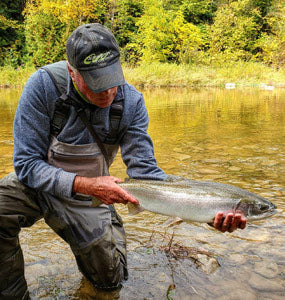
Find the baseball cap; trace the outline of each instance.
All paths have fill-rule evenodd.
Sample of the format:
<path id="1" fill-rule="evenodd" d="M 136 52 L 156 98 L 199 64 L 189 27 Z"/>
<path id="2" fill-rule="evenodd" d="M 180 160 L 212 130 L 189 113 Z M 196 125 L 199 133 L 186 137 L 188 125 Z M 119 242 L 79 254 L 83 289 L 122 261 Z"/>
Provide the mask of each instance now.
<path id="1" fill-rule="evenodd" d="M 120 50 L 115 38 L 111 31 L 99 23 L 92 23 L 90 24 L 85 24 L 80 26 L 75 29 L 67 40 L 66 49 L 67 57 L 68 61 L 74 68 L 78 70 L 90 90 L 95 93 L 99 93 L 110 88 L 124 84 L 125 81 L 120 61 Z"/>

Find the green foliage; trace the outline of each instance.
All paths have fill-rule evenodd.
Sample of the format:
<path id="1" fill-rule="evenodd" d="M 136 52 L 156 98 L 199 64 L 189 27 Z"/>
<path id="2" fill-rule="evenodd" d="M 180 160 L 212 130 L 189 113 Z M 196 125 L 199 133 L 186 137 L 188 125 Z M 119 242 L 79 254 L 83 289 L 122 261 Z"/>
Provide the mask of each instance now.
<path id="1" fill-rule="evenodd" d="M 113 26 L 111 28 L 121 48 L 121 54 L 122 60 L 132 64 L 136 63 L 139 57 L 138 49 L 136 43 L 136 35 L 138 30 L 137 21 L 143 13 L 143 5 L 142 1 L 138 0 L 118 0 L 115 7 L 114 16 Z"/>
<path id="2" fill-rule="evenodd" d="M 142 63 L 136 67 L 123 64 L 123 70 L 127 81 L 135 86 L 156 87 L 199 87 L 212 87 L 223 86 L 227 82 L 234 82 L 239 86 L 259 86 L 261 82 L 271 83 L 277 86 L 284 86 L 285 78 L 285 70 L 270 67 L 258 62 L 244 62 L 240 61 L 233 64 L 228 63 L 207 65 L 185 64 L 163 63 L 154 62 L 152 63 Z M 35 71 L 34 67 L 26 65 L 25 67 L 21 67 L 16 70 L 10 66 L 0 67 L 0 86 L 15 86 L 19 85 L 23 86 L 26 82 L 29 76 Z"/>
<path id="3" fill-rule="evenodd" d="M 246 62 L 241 61 L 233 63 L 227 62 L 209 65 L 184 64 L 164 63 L 153 62 L 151 63 L 146 63 L 142 62 L 140 66 L 134 67 L 123 65 L 124 73 L 127 81 L 135 86 L 154 87 L 191 87 L 189 86 L 199 87 L 215 87 L 219 86 L 224 87 L 226 82 L 235 82 L 239 86 L 243 86 L 258 87 L 262 82 L 274 84 L 276 86 L 284 86 L 285 78 L 285 70 L 282 69 L 278 70 L 258 62 Z"/>
<path id="4" fill-rule="evenodd" d="M 136 25 L 137 20 L 143 13 L 143 5 L 142 1 L 138 0 L 118 0 L 116 4 L 114 19 L 112 30 L 116 37 L 120 47 L 125 47 L 129 43 L 134 41 L 134 36 L 137 32 L 138 28 Z"/>
<path id="5" fill-rule="evenodd" d="M 23 62 L 22 59 L 24 51 L 24 38 L 22 21 L 23 19 L 21 13 L 23 8 L 24 0 L 17 0 L 13 1 L 7 0 L 1 0 L 0 7 L 0 66 L 6 65 L 10 65 L 15 67 Z"/>
<path id="6" fill-rule="evenodd" d="M 14 67 L 27 62 L 32 62 L 36 67 L 65 58 L 65 49 L 66 41 L 71 32 L 80 24 L 92 22 L 98 22 L 105 25 L 113 31 L 121 48 L 122 58 L 124 62 L 131 64 L 150 62 L 192 63 L 210 65 L 241 60 L 246 61 L 259 61 L 279 67 L 285 65 L 285 2 L 278 0 L 68 0 L 2 0 L 0 4 L 0 66 L 9 65 Z M 24 18 L 22 11 L 25 3 Z"/>
<path id="7" fill-rule="evenodd" d="M 258 53 L 256 54 L 256 58 L 268 64 L 271 64 L 277 66 L 285 66 L 285 3 L 280 3 L 279 1 L 275 1 L 275 5 L 271 7 L 267 14 L 265 18 L 268 30 L 262 33 L 259 39 L 256 44 L 259 49 Z"/>
<path id="8" fill-rule="evenodd" d="M 190 56 L 192 51 L 197 50 L 203 44 L 203 40 L 201 32 L 199 28 L 193 24 L 186 22 L 181 11 L 166 10 L 163 6 L 163 1 L 149 1 L 145 1 L 145 13 L 141 17 L 137 23 L 139 30 L 136 38 L 138 51 L 141 55 L 141 60 L 148 62 L 154 61 L 167 62 L 175 61 L 178 62 L 187 62 Z"/>
<path id="9" fill-rule="evenodd" d="M 183 0 L 181 6 L 185 19 L 187 22 L 191 22 L 195 24 L 205 23 L 210 24 L 213 20 L 214 14 L 217 8 L 217 1 L 209 0 L 194 0 L 190 1 L 186 0 Z"/>
<path id="10" fill-rule="evenodd" d="M 63 59 L 64 55 L 64 47 L 63 47 L 65 38 L 66 28 L 65 24 L 62 24 L 58 18 L 42 10 L 40 14 L 36 14 L 31 17 L 27 19 L 25 28 L 27 45 L 29 60 L 36 66 L 40 66 L 45 64 L 50 63 Z M 41 26 L 37 26 L 40 22 Z"/>
<path id="11" fill-rule="evenodd" d="M 255 48 L 255 40 L 257 39 L 260 28 L 259 24 L 255 22 L 255 17 L 259 16 L 260 12 L 258 8 L 252 7 L 251 2 L 253 0 L 239 0 L 237 1 L 233 1 L 219 7 L 216 13 L 213 24 L 210 29 L 210 52 L 212 56 L 218 55 L 222 53 L 226 59 L 232 60 L 245 59 L 250 59 Z"/>
<path id="12" fill-rule="evenodd" d="M 76 27 L 84 23 L 95 22 L 102 22 L 102 19 L 109 23 L 109 16 L 106 12 L 109 6 L 105 5 L 107 1 L 99 0 L 71 0 L 67 2 L 63 0 L 28 0 L 25 12 L 25 29 L 28 58 L 35 66 L 39 66 L 60 60 L 65 59 L 65 47 L 67 38 Z"/>
<path id="13" fill-rule="evenodd" d="M 26 82 L 30 76 L 35 70 L 34 66 L 27 65 L 20 67 L 16 69 L 13 66 L 9 65 L 5 65 L 7 66 L 0 67 L 0 87 L 19 86 L 17 85 L 23 86 Z"/>

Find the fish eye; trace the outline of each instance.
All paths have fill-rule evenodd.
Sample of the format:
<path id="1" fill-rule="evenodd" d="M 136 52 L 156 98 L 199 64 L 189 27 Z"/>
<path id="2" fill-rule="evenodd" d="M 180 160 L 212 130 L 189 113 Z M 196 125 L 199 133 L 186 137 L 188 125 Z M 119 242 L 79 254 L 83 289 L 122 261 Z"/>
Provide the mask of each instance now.
<path id="1" fill-rule="evenodd" d="M 260 210 L 264 211 L 262 210 L 268 210 L 269 206 L 267 205 L 260 205 Z"/>

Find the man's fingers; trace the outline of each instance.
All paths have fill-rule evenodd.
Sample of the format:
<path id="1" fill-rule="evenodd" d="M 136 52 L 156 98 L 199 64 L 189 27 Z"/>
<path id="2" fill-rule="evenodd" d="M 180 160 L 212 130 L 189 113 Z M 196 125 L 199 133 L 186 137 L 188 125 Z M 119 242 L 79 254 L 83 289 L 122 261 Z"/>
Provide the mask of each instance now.
<path id="1" fill-rule="evenodd" d="M 241 219 L 239 227 L 240 229 L 244 229 L 246 226 L 247 221 L 245 217 L 243 216 L 241 216 Z"/>
<path id="2" fill-rule="evenodd" d="M 240 227 L 241 217 L 241 215 L 239 214 L 237 214 L 233 217 L 232 222 L 228 231 L 231 232 L 232 232 L 238 228 Z"/>
<path id="3" fill-rule="evenodd" d="M 215 228 L 219 230 L 221 230 L 221 226 L 223 222 L 223 212 L 220 212 L 216 214 L 213 224 L 214 228 Z"/>
<path id="4" fill-rule="evenodd" d="M 223 212 L 220 212 L 216 214 L 214 221 L 212 225 L 218 230 L 222 232 L 232 232 L 239 228 L 243 230 L 246 226 L 247 221 L 244 215 L 240 213 L 235 214 L 232 212 L 227 213 L 225 217 Z"/>
<path id="5" fill-rule="evenodd" d="M 222 232 L 228 231 L 232 223 L 233 215 L 234 214 L 231 213 L 227 214 L 227 215 L 222 225 L 222 229 L 221 227 Z"/>
<path id="6" fill-rule="evenodd" d="M 137 205 L 139 204 L 139 201 L 125 190 L 121 188 L 120 188 L 123 192 L 123 197 L 125 201 L 126 199 L 126 203 L 123 204 L 127 204 L 127 202 L 130 202 Z"/>

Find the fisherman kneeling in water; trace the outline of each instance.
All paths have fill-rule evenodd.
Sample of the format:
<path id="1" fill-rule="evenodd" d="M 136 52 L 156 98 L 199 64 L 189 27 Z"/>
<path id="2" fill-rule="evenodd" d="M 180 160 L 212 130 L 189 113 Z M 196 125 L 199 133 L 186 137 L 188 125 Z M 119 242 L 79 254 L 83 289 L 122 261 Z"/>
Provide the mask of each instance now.
<path id="1" fill-rule="evenodd" d="M 147 133 L 148 117 L 142 94 L 125 81 L 121 68 L 119 47 L 112 33 L 101 24 L 89 24 L 78 27 L 69 37 L 66 48 L 68 61 L 63 61 L 43 67 L 35 72 L 29 79 L 22 93 L 14 121 L 14 164 L 15 172 L 0 180 L 0 299 L 30 299 L 24 274 L 24 263 L 18 237 L 21 227 L 30 227 L 42 217 L 52 229 L 69 244 L 75 256 L 79 269 L 95 288 L 108 291 L 120 289 L 122 282 L 127 279 L 126 240 L 122 222 L 112 204 L 129 202 L 137 204 L 137 200 L 116 184 L 120 179 L 109 175 L 109 168 L 120 147 L 123 160 L 127 167 L 127 174 L 132 178 L 143 179 L 164 180 L 167 176 L 157 165 L 154 155 L 152 140 Z M 213 226 L 222 231 L 233 231 L 238 228 L 244 228 L 246 223 L 245 217 L 229 214 L 224 218 L 222 212 L 215 217 Z M 102 201 L 101 205 L 92 208 L 92 195 Z"/>

